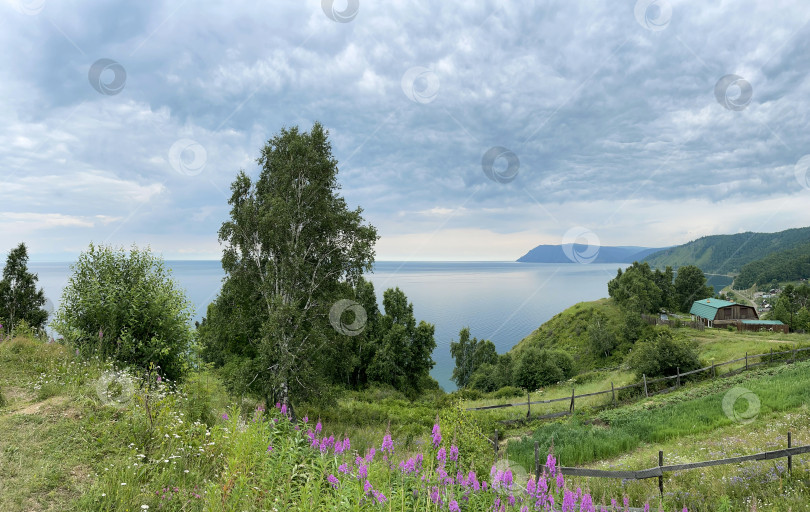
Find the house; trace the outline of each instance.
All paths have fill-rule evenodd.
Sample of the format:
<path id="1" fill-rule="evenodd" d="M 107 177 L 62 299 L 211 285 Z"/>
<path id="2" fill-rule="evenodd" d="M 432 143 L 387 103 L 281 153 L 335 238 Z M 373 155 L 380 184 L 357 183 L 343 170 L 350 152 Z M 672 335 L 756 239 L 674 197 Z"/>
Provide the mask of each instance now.
<path id="1" fill-rule="evenodd" d="M 723 300 L 707 298 L 694 302 L 690 311 L 693 321 L 699 321 L 710 327 L 736 327 L 738 331 L 758 331 L 763 330 L 789 333 L 789 326 L 777 320 L 760 320 L 755 307 Z"/>
<path id="2" fill-rule="evenodd" d="M 709 327 L 724 327 L 730 325 L 736 326 L 739 320 L 760 320 L 756 310 L 753 306 L 745 305 L 729 301 L 708 298 L 700 300 L 694 302 L 690 310 L 693 320 L 702 322 Z"/>

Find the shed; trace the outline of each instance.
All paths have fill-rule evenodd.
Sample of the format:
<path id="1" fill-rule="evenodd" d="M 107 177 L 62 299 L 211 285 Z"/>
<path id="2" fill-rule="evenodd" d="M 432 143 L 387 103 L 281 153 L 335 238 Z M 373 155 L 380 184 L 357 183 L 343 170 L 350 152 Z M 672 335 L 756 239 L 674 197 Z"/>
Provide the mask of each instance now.
<path id="1" fill-rule="evenodd" d="M 745 320 L 760 320 L 756 310 L 753 306 L 745 305 L 729 301 L 708 298 L 700 300 L 694 302 L 691 308 L 690 313 L 695 321 L 700 321 L 709 327 L 724 327 L 730 325 L 737 325 L 738 321 Z"/>

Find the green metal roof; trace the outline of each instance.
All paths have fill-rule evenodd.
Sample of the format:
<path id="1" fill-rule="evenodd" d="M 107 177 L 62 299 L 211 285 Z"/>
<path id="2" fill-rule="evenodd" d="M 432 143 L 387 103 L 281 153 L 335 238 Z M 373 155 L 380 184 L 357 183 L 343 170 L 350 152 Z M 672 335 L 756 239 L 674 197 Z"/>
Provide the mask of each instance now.
<path id="1" fill-rule="evenodd" d="M 710 320 L 714 320 L 718 309 L 737 304 L 733 302 L 716 299 L 704 299 L 694 302 L 690 310 L 690 314 L 695 315 Z"/>
<path id="2" fill-rule="evenodd" d="M 744 324 L 765 325 L 784 325 L 782 321 L 776 320 L 742 320 L 743 325 Z"/>

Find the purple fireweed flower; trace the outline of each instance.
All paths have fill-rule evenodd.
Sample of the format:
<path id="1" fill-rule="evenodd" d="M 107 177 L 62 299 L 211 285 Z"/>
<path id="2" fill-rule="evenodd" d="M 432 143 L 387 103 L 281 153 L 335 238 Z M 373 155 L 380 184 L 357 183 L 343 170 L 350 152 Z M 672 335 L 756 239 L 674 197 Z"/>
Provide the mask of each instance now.
<path id="1" fill-rule="evenodd" d="M 287 415 L 287 404 L 285 403 L 281 405 L 281 414 L 283 415 Z"/>
<path id="2" fill-rule="evenodd" d="M 358 467 L 358 478 L 363 479 L 367 478 L 368 474 L 368 467 L 363 464 Z"/>
<path id="3" fill-rule="evenodd" d="M 446 451 L 443 447 L 438 450 L 437 456 L 437 460 L 444 464 L 446 460 Z"/>
<path id="4" fill-rule="evenodd" d="M 548 490 L 548 484 L 545 475 L 541 475 L 541 476 L 538 480 L 537 485 L 538 489 L 538 493 L 546 494 Z"/>
<path id="5" fill-rule="evenodd" d="M 563 498 L 562 508 L 562 512 L 574 512 L 575 508 L 575 494 L 568 490 L 565 490 Z"/>
<path id="6" fill-rule="evenodd" d="M 616 507 L 617 509 L 618 504 L 617 500 L 614 498 L 612 499 L 611 500 L 611 507 L 615 509 Z"/>
<path id="7" fill-rule="evenodd" d="M 367 462 L 371 462 L 374 458 L 376 452 L 375 448 L 371 447 L 368 452 L 365 458 L 366 463 Z"/>
<path id="8" fill-rule="evenodd" d="M 387 497 L 381 492 L 373 489 L 372 493 L 378 504 L 381 504 L 386 502 L 387 501 Z"/>
<path id="9" fill-rule="evenodd" d="M 440 425 L 437 423 L 435 423 L 432 432 L 432 441 L 434 448 L 438 448 L 439 444 L 440 444 L 442 439 Z"/>
<path id="10" fill-rule="evenodd" d="M 556 482 L 558 489 L 562 489 L 565 483 L 562 473 L 558 473 L 556 478 Z"/>
<path id="11" fill-rule="evenodd" d="M 650 508 L 650 507 L 649 503 L 645 503 L 644 508 L 644 512 L 649 512 Z"/>
<path id="12" fill-rule="evenodd" d="M 625 509 L 628 509 L 629 507 L 629 499 L 626 495 L 623 500 L 623 504 Z"/>
<path id="13" fill-rule="evenodd" d="M 351 444 L 349 438 L 344 438 L 343 443 L 343 451 L 345 452 L 350 450 L 351 446 Z"/>
<path id="14" fill-rule="evenodd" d="M 455 500 L 451 500 L 449 504 L 449 508 L 450 512 L 460 512 L 460 508 L 457 501 Z"/>
<path id="15" fill-rule="evenodd" d="M 520 512 L 529 512 L 528 506 L 525 505 L 521 507 Z"/>
<path id="16" fill-rule="evenodd" d="M 454 445 L 451 445 L 449 456 L 449 459 L 454 462 L 458 460 L 459 452 L 458 447 Z"/>
<path id="17" fill-rule="evenodd" d="M 365 480 L 364 487 L 364 492 L 365 494 L 369 494 L 373 489 L 373 487 L 371 483 L 367 480 Z"/>
<path id="18" fill-rule="evenodd" d="M 430 496 L 431 500 L 434 504 L 441 504 L 442 500 L 437 487 L 434 487 L 431 492 Z"/>
<path id="19" fill-rule="evenodd" d="M 308 423 L 308 416 L 304 416 L 303 420 L 302 420 L 304 424 Z"/>
<path id="20" fill-rule="evenodd" d="M 410 458 L 406 461 L 401 461 L 399 466 L 404 473 L 409 474 L 413 473 L 417 471 L 416 466 L 416 461 L 414 458 Z"/>
<path id="21" fill-rule="evenodd" d="M 514 496 L 510 494 L 508 498 L 508 502 L 511 508 L 512 507 L 515 505 L 515 498 Z"/>
<path id="22" fill-rule="evenodd" d="M 329 474 L 327 478 L 327 479 L 334 489 L 338 487 L 339 481 L 333 474 Z"/>
<path id="23" fill-rule="evenodd" d="M 393 454 L 394 448 L 393 442 L 391 437 L 389 433 L 385 433 L 387 434 L 384 436 L 381 448 L 381 451 L 385 453 Z"/>
<path id="24" fill-rule="evenodd" d="M 555 475 L 556 467 L 556 459 L 553 454 L 549 453 L 547 459 L 546 463 L 546 467 L 550 475 L 553 476 Z"/>
<path id="25" fill-rule="evenodd" d="M 582 498 L 580 509 L 580 512 L 596 512 L 593 504 L 591 495 L 586 493 Z"/>
<path id="26" fill-rule="evenodd" d="M 273 447 L 272 445 L 268 445 L 267 452 L 272 452 L 274 448 Z"/>
<path id="27" fill-rule="evenodd" d="M 315 430 L 316 435 L 320 434 L 320 433 L 322 429 L 322 425 L 320 421 L 321 420 L 319 420 L 316 425 Z"/>
<path id="28" fill-rule="evenodd" d="M 346 474 L 348 474 L 350 470 L 349 469 L 348 464 L 344 463 L 338 467 L 338 471 L 341 473 Z"/>
<path id="29" fill-rule="evenodd" d="M 486 481 L 482 481 L 480 486 L 481 490 L 486 491 L 488 487 L 488 485 Z M 474 487 L 474 491 L 475 489 L 477 491 L 478 489 Z"/>
<path id="30" fill-rule="evenodd" d="M 527 482 L 526 487 L 526 491 L 529 496 L 533 496 L 537 488 L 534 476 L 530 476 L 528 481 Z"/>
<path id="31" fill-rule="evenodd" d="M 229 417 L 227 413 L 223 413 L 222 415 L 222 419 L 227 421 L 228 419 L 229 421 Z"/>

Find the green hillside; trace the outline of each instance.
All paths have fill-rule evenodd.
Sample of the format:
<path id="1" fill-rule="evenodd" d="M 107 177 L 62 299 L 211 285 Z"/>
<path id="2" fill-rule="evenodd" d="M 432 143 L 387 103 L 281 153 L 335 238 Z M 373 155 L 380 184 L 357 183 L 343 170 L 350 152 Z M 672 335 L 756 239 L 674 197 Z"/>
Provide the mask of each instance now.
<path id="1" fill-rule="evenodd" d="M 749 232 L 730 235 L 716 235 L 703 237 L 686 244 L 663 250 L 648 256 L 645 260 L 654 268 L 664 268 L 669 265 L 675 268 L 687 265 L 696 265 L 706 273 L 726 274 L 739 272 L 747 264 L 764 258 L 776 252 L 793 249 L 810 241 L 810 227 L 792 229 L 775 233 L 755 233 Z"/>
<path id="2" fill-rule="evenodd" d="M 810 278 L 810 243 L 806 243 L 797 247 L 777 252 L 756 261 L 749 263 L 742 267 L 740 273 L 736 278 L 734 284 L 736 289 L 744 289 L 749 288 L 755 284 L 761 285 L 774 282 L 796 281 L 803 278 Z"/>
<path id="3" fill-rule="evenodd" d="M 621 350 L 617 350 L 609 359 L 601 359 L 594 355 L 588 344 L 589 342 L 587 328 L 595 314 L 600 313 L 607 317 L 608 327 L 614 332 L 620 330 L 622 323 L 622 314 L 618 306 L 612 299 L 602 299 L 595 301 L 578 303 L 553 317 L 535 330 L 511 349 L 510 353 L 514 355 L 520 354 L 524 350 L 531 347 L 555 349 L 563 350 L 574 357 L 576 372 L 586 371 L 596 367 L 621 363 L 624 356 Z"/>

